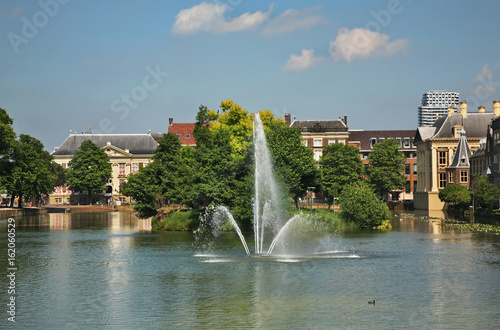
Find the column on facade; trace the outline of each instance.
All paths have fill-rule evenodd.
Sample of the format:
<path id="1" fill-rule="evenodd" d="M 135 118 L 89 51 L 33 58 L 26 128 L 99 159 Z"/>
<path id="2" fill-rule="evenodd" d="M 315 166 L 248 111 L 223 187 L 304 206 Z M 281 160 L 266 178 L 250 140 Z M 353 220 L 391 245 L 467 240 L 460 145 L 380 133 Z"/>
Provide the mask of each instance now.
<path id="1" fill-rule="evenodd" d="M 429 191 L 437 192 L 438 190 L 437 182 L 438 182 L 437 161 L 437 150 L 434 146 L 431 149 L 431 156 L 430 165 L 429 169 L 431 170 L 431 178 L 430 187 Z"/>

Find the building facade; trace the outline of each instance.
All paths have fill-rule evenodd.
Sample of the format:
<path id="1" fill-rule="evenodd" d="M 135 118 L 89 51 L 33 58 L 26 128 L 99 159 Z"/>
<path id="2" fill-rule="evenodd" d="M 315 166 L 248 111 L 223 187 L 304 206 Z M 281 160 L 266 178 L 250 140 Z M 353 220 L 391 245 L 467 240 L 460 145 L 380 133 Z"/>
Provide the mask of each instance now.
<path id="1" fill-rule="evenodd" d="M 291 127 L 296 128 L 300 131 L 304 145 L 312 149 L 314 158 L 318 163 L 322 155 L 324 147 L 334 143 L 341 143 L 346 144 L 349 138 L 349 132 L 347 124 L 347 115 L 344 119 L 332 120 L 294 120 L 290 125 Z M 290 123 L 290 115 L 285 113 L 285 122 Z"/>
<path id="2" fill-rule="evenodd" d="M 428 127 L 432 126 L 438 117 L 446 116 L 448 112 L 448 108 L 451 107 L 458 108 L 459 104 L 459 93 L 455 92 L 439 91 L 429 91 L 424 93 L 422 97 L 422 105 L 418 109 L 418 127 L 424 127 L 422 126 Z"/>
<path id="3" fill-rule="evenodd" d="M 480 146 L 480 141 L 485 139 L 488 127 L 494 117 L 500 115 L 500 107 L 494 107 L 494 113 L 486 113 L 484 107 L 479 107 L 478 113 L 467 113 L 467 102 L 463 101 L 460 105 L 460 113 L 456 113 L 455 109 L 450 107 L 446 116 L 439 117 L 432 127 L 418 127 L 414 141 L 417 151 L 417 186 L 414 196 L 414 205 L 416 209 L 435 210 L 443 210 L 444 204 L 438 197 L 439 191 L 451 182 L 455 182 L 456 178 L 450 176 L 449 167 L 452 163 L 460 140 L 462 128 L 465 132 L 467 144 L 473 154 Z M 461 184 L 470 185 L 470 172 L 459 180 Z"/>
<path id="4" fill-rule="evenodd" d="M 416 149 L 412 142 L 416 132 L 417 131 L 413 130 L 349 130 L 349 144 L 359 149 L 360 156 L 364 165 L 368 164 L 368 157 L 374 145 L 389 139 L 393 139 L 397 141 L 406 158 L 405 169 L 406 182 L 403 190 L 392 196 L 394 198 L 402 200 L 411 200 L 417 184 L 417 168 Z"/>
<path id="5" fill-rule="evenodd" d="M 66 168 L 83 141 L 90 140 L 103 150 L 108 155 L 112 168 L 112 174 L 106 185 L 106 189 L 100 194 L 93 196 L 92 200 L 88 200 L 87 192 L 75 192 L 68 189 L 68 187 L 56 187 L 54 193 L 50 194 L 50 204 L 87 204 L 100 202 L 104 204 L 117 204 L 130 202 L 129 198 L 121 194 L 120 185 L 127 180 L 128 175 L 137 173 L 140 169 L 147 165 L 151 162 L 156 150 L 158 144 L 150 134 L 75 134 L 71 133 L 62 144 L 52 152 L 55 162 Z"/>

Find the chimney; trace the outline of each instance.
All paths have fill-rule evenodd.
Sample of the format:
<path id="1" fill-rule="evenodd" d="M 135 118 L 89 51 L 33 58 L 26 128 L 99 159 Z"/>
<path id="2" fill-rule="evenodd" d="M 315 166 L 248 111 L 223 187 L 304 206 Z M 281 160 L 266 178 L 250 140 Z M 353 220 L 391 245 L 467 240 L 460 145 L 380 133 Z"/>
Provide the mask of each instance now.
<path id="1" fill-rule="evenodd" d="M 291 124 L 291 114 L 289 113 L 285 113 L 285 124 L 288 126 L 292 125 Z"/>
<path id="2" fill-rule="evenodd" d="M 173 118 L 169 118 L 169 125 L 170 127 L 173 123 Z"/>
<path id="3" fill-rule="evenodd" d="M 460 104 L 460 113 L 462 117 L 466 117 L 467 115 L 467 101 L 461 101 Z"/>
<path id="4" fill-rule="evenodd" d="M 495 116 L 500 116 L 500 101 L 496 100 L 494 101 L 493 102 L 493 112 Z"/>
<path id="5" fill-rule="evenodd" d="M 344 123 L 346 126 L 347 128 L 347 115 L 344 115 Z"/>
<path id="6" fill-rule="evenodd" d="M 478 109 L 478 113 L 485 113 L 485 107 L 483 106 L 479 106 Z"/>
<path id="7" fill-rule="evenodd" d="M 455 109 L 455 108 L 450 106 L 448 109 L 448 116 L 452 115 L 453 113 L 454 115 Z"/>

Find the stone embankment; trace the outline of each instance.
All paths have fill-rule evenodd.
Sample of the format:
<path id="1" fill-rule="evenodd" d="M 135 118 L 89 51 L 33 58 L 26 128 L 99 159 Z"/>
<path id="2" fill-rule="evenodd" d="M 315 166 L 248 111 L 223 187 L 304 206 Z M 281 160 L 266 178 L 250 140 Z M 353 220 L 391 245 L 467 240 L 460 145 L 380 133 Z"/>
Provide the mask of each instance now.
<path id="1" fill-rule="evenodd" d="M 5 220 L 9 218 L 13 218 L 25 216 L 39 215 L 43 214 L 52 213 L 74 213 L 97 212 L 106 212 L 129 211 L 133 211 L 132 207 L 128 205 L 114 206 L 110 205 L 58 205 L 49 205 L 51 206 L 37 207 L 29 207 L 20 209 L 18 208 L 0 208 L 0 220 Z"/>

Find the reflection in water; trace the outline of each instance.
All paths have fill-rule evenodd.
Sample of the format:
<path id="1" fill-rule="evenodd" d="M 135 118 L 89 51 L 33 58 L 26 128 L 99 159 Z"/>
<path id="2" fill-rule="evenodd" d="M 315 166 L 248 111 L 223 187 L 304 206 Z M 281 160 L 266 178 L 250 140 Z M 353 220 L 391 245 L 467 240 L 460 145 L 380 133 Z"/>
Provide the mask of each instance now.
<path id="1" fill-rule="evenodd" d="M 19 219 L 16 231 L 19 247 L 16 251 L 18 266 L 16 300 L 19 313 L 16 323 L 23 328 L 42 328 L 46 329 L 115 327 L 122 328 L 215 328 L 354 328 L 496 328 L 499 319 L 500 289 L 498 278 L 500 271 L 500 236 L 452 230 L 400 215 L 395 217 L 394 230 L 387 232 L 352 232 L 322 237 L 315 237 L 296 244 L 294 262 L 281 262 L 280 258 L 247 258 L 238 237 L 228 232 L 224 244 L 207 254 L 196 250 L 191 233 L 151 233 L 149 221 L 136 219 L 132 213 L 104 213 L 99 214 L 51 214 L 47 216 Z M 0 258 L 0 268 L 6 269 L 6 258 Z M 6 247 L 7 241 L 3 234 L 0 244 Z M 5 222 L 0 222 L 0 230 L 6 231 Z M 375 307 L 366 302 L 377 299 Z M 6 319 L 0 319 L 0 327 L 5 325 Z"/>

